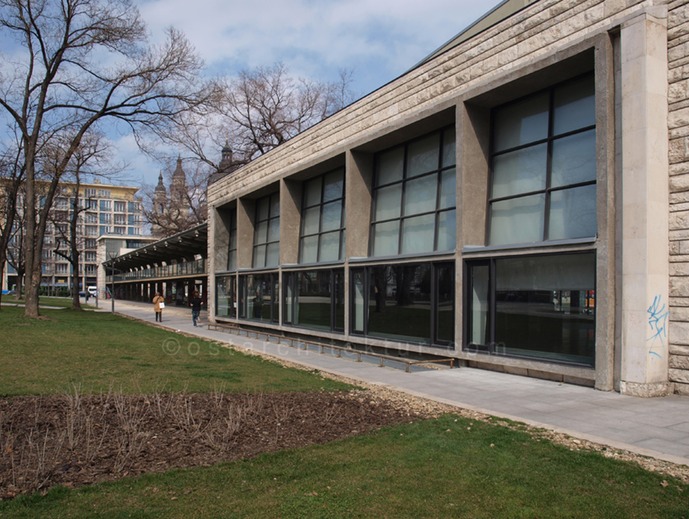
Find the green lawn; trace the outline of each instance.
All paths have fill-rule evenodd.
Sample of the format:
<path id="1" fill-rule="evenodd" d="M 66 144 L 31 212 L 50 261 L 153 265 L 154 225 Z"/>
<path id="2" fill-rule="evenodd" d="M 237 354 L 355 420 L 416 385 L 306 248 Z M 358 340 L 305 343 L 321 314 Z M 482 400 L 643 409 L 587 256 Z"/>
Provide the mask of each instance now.
<path id="1" fill-rule="evenodd" d="M 128 393 L 166 392 L 175 391 L 201 392 L 217 390 L 240 392 L 305 391 L 322 389 L 342 389 L 349 386 L 303 371 L 287 369 L 274 362 L 236 352 L 214 343 L 184 336 L 108 313 L 82 312 L 67 310 L 42 310 L 45 320 L 26 319 L 21 308 L 3 307 L 0 314 L 0 395 L 45 394 L 70 392 L 76 384 L 82 393 L 95 393 L 112 390 Z"/>
<path id="2" fill-rule="evenodd" d="M 448 415 L 435 420 L 420 421 L 324 445 L 269 454 L 235 463 L 149 475 L 78 489 L 54 488 L 45 495 L 35 494 L 0 503 L 0 518 L 121 517 L 207 517 L 306 518 L 351 517 L 588 518 L 689 518 L 689 484 L 592 452 L 570 450 L 515 429 Z M 170 391 L 269 391 L 333 389 L 347 387 L 314 374 L 296 370 L 109 314 L 66 310 L 45 311 L 46 320 L 25 320 L 20 309 L 4 308 L 0 313 L 0 395 L 63 393 L 76 383 L 84 393 L 113 389 L 127 392 Z"/>
<path id="3" fill-rule="evenodd" d="M 56 488 L 44 496 L 35 495 L 0 504 L 0 517 L 65 517 L 214 518 L 219 517 L 280 518 L 422 518 L 460 517 L 477 518 L 689 518 L 689 485 L 645 471 L 631 464 L 611 460 L 591 452 L 574 452 L 546 441 L 536 442 L 526 433 L 487 423 L 475 422 L 449 415 L 442 418 L 386 429 L 377 433 L 315 447 L 264 455 L 254 459 L 202 469 L 174 471 L 75 490 Z"/>

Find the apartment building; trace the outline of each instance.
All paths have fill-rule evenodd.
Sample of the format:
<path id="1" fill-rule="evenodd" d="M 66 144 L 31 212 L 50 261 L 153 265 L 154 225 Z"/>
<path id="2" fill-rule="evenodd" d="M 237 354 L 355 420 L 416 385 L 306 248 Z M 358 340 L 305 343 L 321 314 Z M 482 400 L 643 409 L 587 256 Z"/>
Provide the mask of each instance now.
<path id="1" fill-rule="evenodd" d="M 50 221 L 47 226 L 43 246 L 42 279 L 41 286 L 44 293 L 65 295 L 69 292 L 73 277 L 78 276 L 80 289 L 97 284 L 99 262 L 97 254 L 99 237 L 106 235 L 125 237 L 136 242 L 132 247 L 138 247 L 139 243 L 136 239 L 141 236 L 143 225 L 143 213 L 141 201 L 136 196 L 139 187 L 110 185 L 100 183 L 80 184 L 78 190 L 78 204 L 80 209 L 77 230 L 77 241 L 80 253 L 80 265 L 79 272 L 75 273 L 66 258 L 60 254 L 69 254 L 69 222 L 72 214 L 77 185 L 70 183 L 62 183 L 54 200 Z M 17 273 L 12 266 L 8 264 L 3 285 L 5 289 L 13 289 L 17 283 Z M 17 239 L 9 246 L 16 248 L 21 242 Z"/>

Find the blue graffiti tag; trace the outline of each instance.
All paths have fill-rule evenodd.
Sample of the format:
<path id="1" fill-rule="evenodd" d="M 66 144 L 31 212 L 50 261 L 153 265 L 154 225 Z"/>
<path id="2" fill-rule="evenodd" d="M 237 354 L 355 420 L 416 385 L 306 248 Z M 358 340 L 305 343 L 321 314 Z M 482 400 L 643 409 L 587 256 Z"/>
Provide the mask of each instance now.
<path id="1" fill-rule="evenodd" d="M 669 314 L 665 304 L 662 303 L 662 298 L 659 294 L 654 297 L 653 303 L 648 307 L 647 312 L 649 314 L 648 321 L 652 334 L 647 340 L 655 342 L 660 340 L 661 346 L 664 345 L 667 334 L 667 321 Z M 660 358 L 662 356 L 655 351 L 653 351 L 653 344 L 649 353 L 649 354 Z"/>

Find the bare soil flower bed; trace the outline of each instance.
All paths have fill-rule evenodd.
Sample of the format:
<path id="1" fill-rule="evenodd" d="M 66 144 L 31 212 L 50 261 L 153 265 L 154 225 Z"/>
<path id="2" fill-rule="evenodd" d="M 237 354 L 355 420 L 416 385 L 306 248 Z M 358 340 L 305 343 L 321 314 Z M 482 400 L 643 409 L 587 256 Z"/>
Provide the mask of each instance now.
<path id="1" fill-rule="evenodd" d="M 454 413 L 470 420 L 490 421 L 496 425 L 526 431 L 537 441 L 552 441 L 573 450 L 594 450 L 605 456 L 636 463 L 649 470 L 669 475 L 689 483 L 689 466 L 676 464 L 609 447 L 556 432 L 494 418 L 472 410 L 462 409 L 409 395 L 381 386 L 371 385 L 365 390 L 346 392 L 319 392 L 263 394 L 162 394 L 130 396 L 112 393 L 95 396 L 72 395 L 0 398 L 0 500 L 12 498 L 20 494 L 46 490 L 58 484 L 74 487 L 150 472 L 162 472 L 175 468 L 202 466 L 251 457 L 264 452 L 323 443 L 372 431 L 383 427 Z"/>
<path id="2" fill-rule="evenodd" d="M 202 466 L 254 456 L 259 453 L 326 442 L 433 415 L 430 409 L 410 407 L 403 402 L 377 397 L 369 391 L 261 394 L 163 394 L 131 396 L 111 393 L 95 396 L 74 394 L 54 396 L 0 398 L 0 499 L 12 498 L 19 494 L 45 490 L 55 485 L 79 486 L 149 472 L 160 472 L 175 468 Z"/>

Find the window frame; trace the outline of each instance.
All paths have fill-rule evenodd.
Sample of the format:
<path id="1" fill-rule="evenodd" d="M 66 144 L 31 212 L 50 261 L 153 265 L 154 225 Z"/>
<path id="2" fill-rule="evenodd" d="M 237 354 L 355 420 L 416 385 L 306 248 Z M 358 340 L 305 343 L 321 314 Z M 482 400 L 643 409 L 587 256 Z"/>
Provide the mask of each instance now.
<path id="1" fill-rule="evenodd" d="M 550 214 L 552 194 L 589 186 L 597 186 L 596 174 L 592 180 L 552 186 L 553 164 L 553 147 L 554 143 L 573 136 L 593 131 L 595 144 L 597 129 L 595 113 L 593 123 L 582 127 L 557 134 L 554 134 L 555 92 L 568 84 L 590 78 L 593 85 L 594 107 L 595 105 L 595 74 L 592 70 L 581 74 L 518 98 L 493 108 L 490 115 L 490 125 L 489 182 L 487 194 L 486 241 L 489 247 L 502 247 L 523 246 L 541 243 L 587 239 L 595 238 L 597 234 L 597 228 L 593 236 L 587 237 L 565 238 L 549 238 L 550 224 Z M 545 197 L 541 222 L 543 226 L 540 240 L 533 242 L 494 243 L 491 239 L 493 228 L 492 216 L 494 203 L 503 201 L 523 199 L 541 194 Z M 498 111 L 544 94 L 548 93 L 548 124 L 546 137 L 525 143 L 495 151 L 495 143 L 497 130 L 496 119 Z M 494 183 L 495 179 L 494 166 L 495 158 L 516 152 L 529 149 L 546 144 L 546 157 L 545 186 L 541 189 L 521 192 L 516 194 L 493 197 Z"/>
<path id="2" fill-rule="evenodd" d="M 448 125 L 398 145 L 382 150 L 375 154 L 373 164 L 372 197 L 369 248 L 369 256 L 376 258 L 403 255 L 424 255 L 442 252 L 451 252 L 456 250 L 457 218 L 456 196 L 453 205 L 440 208 L 442 197 L 441 189 L 443 172 L 454 170 L 455 186 L 455 195 L 457 182 L 456 137 L 454 125 Z M 404 252 L 405 223 L 413 219 L 433 215 L 433 244 L 431 250 Z M 411 214 L 405 214 L 405 204 L 407 200 L 409 189 L 409 183 L 432 176 L 436 176 L 435 191 L 435 202 L 434 209 Z M 437 161 L 434 168 L 423 173 L 410 175 L 409 171 L 410 151 L 411 146 L 428 138 L 438 133 Z M 400 179 L 389 182 L 378 184 L 380 172 L 379 160 L 381 156 L 402 147 L 402 174 Z M 397 186 L 401 186 L 399 215 L 389 218 L 376 219 L 376 215 L 380 190 Z M 397 241 L 396 252 L 376 254 L 376 227 L 385 224 L 393 224 L 397 222 Z M 442 214 L 454 212 L 455 228 L 455 244 L 451 249 L 438 250 L 439 234 L 439 223 Z M 451 135 L 454 152 L 452 161 L 445 163 L 445 147 L 450 141 Z"/>
<path id="3" fill-rule="evenodd" d="M 342 261 L 344 254 L 344 238 L 346 230 L 345 215 L 346 178 L 344 166 L 332 170 L 307 180 L 303 182 L 303 188 L 301 206 L 301 216 L 299 240 L 299 264 L 309 264 L 325 262 Z M 338 232 L 338 253 L 336 259 L 322 260 L 322 236 L 325 234 L 333 234 Z M 325 201 L 325 178 L 336 173 L 341 173 L 342 188 L 341 197 Z M 339 220 L 339 225 L 335 228 L 325 231 L 323 229 L 323 218 L 324 214 L 323 209 L 326 205 L 330 205 L 339 201 L 340 205 Z M 317 237 L 316 254 L 316 262 L 304 261 L 303 254 L 303 244 L 305 239 Z M 318 230 L 313 233 L 305 234 L 306 216 L 307 210 L 312 210 L 319 207 Z M 307 184 L 320 180 L 320 195 L 318 203 L 307 205 Z"/>
<path id="4" fill-rule="evenodd" d="M 252 255 L 252 268 L 272 268 L 276 267 L 280 264 L 280 260 L 279 256 L 280 252 L 280 234 L 279 230 L 280 222 L 280 196 L 279 191 L 270 194 L 256 200 L 255 206 L 254 229 L 254 235 Z M 277 244 L 278 252 L 277 264 L 268 264 L 268 253 L 270 246 Z M 271 222 L 277 220 L 278 224 L 278 235 L 276 240 L 268 241 L 270 233 Z M 267 200 L 268 211 L 266 219 L 260 219 L 260 211 L 262 202 Z M 257 252 L 260 247 L 264 247 L 262 263 L 257 263 Z M 265 222 L 265 237 L 259 237 L 259 230 L 260 224 Z M 274 201 L 277 197 L 277 214 L 273 214 Z"/>
<path id="5" fill-rule="evenodd" d="M 410 343 L 436 349 L 454 349 L 456 339 L 455 330 L 457 317 L 456 312 L 456 287 L 454 283 L 456 268 L 456 263 L 452 260 L 441 261 L 443 260 L 396 264 L 386 264 L 364 265 L 350 268 L 349 277 L 349 329 L 351 335 L 376 339 Z M 419 267 L 429 265 L 431 283 L 429 295 L 430 299 L 427 341 L 420 337 L 416 339 L 409 337 L 403 338 L 389 334 L 375 332 L 371 333 L 369 328 L 370 322 L 370 301 L 372 288 L 371 279 L 372 270 L 379 268 L 398 268 Z M 451 292 L 452 337 L 448 340 L 440 339 L 439 326 L 439 273 L 441 269 L 451 267 L 451 277 L 453 281 Z M 359 274 L 363 275 L 363 329 L 357 329 L 355 323 L 357 318 L 356 297 L 357 284 L 354 277 Z"/>
<path id="6" fill-rule="evenodd" d="M 596 354 L 597 345 L 595 332 L 598 319 L 595 303 L 595 294 L 597 290 L 597 254 L 595 249 L 585 249 L 581 250 L 547 252 L 532 254 L 491 256 L 472 259 L 468 258 L 463 262 L 463 291 L 462 300 L 463 304 L 462 329 L 462 352 L 469 355 L 480 353 L 507 358 L 523 359 L 565 365 L 570 365 L 595 368 Z M 507 352 L 506 346 L 497 342 L 497 302 L 496 298 L 497 290 L 497 275 L 496 262 L 508 259 L 537 258 L 574 256 L 592 255 L 594 263 L 593 272 L 593 320 L 592 327 L 594 332 L 593 339 L 594 352 L 590 362 L 581 362 L 564 360 L 545 355 L 538 355 L 538 350 L 533 350 L 534 354 L 525 354 L 521 355 Z M 473 284 L 471 274 L 471 269 L 476 267 L 484 267 L 488 269 L 488 296 L 487 331 L 484 344 L 479 344 L 469 340 L 472 335 L 473 302 L 472 304 Z"/>
<path id="7" fill-rule="evenodd" d="M 283 325 L 298 328 L 342 334 L 345 332 L 345 294 L 346 290 L 344 281 L 345 277 L 345 270 L 343 266 L 339 268 L 325 269 L 311 269 L 288 271 L 284 272 L 282 278 L 283 300 Z M 299 276 L 303 274 L 313 272 L 327 272 L 329 275 L 329 290 L 330 300 L 329 304 L 330 308 L 329 313 L 329 327 L 312 326 L 294 322 L 300 295 L 296 289 L 298 284 Z M 341 320 L 338 317 L 338 294 L 341 300 L 342 313 Z M 341 283 L 342 291 L 338 290 L 338 276 Z"/>

